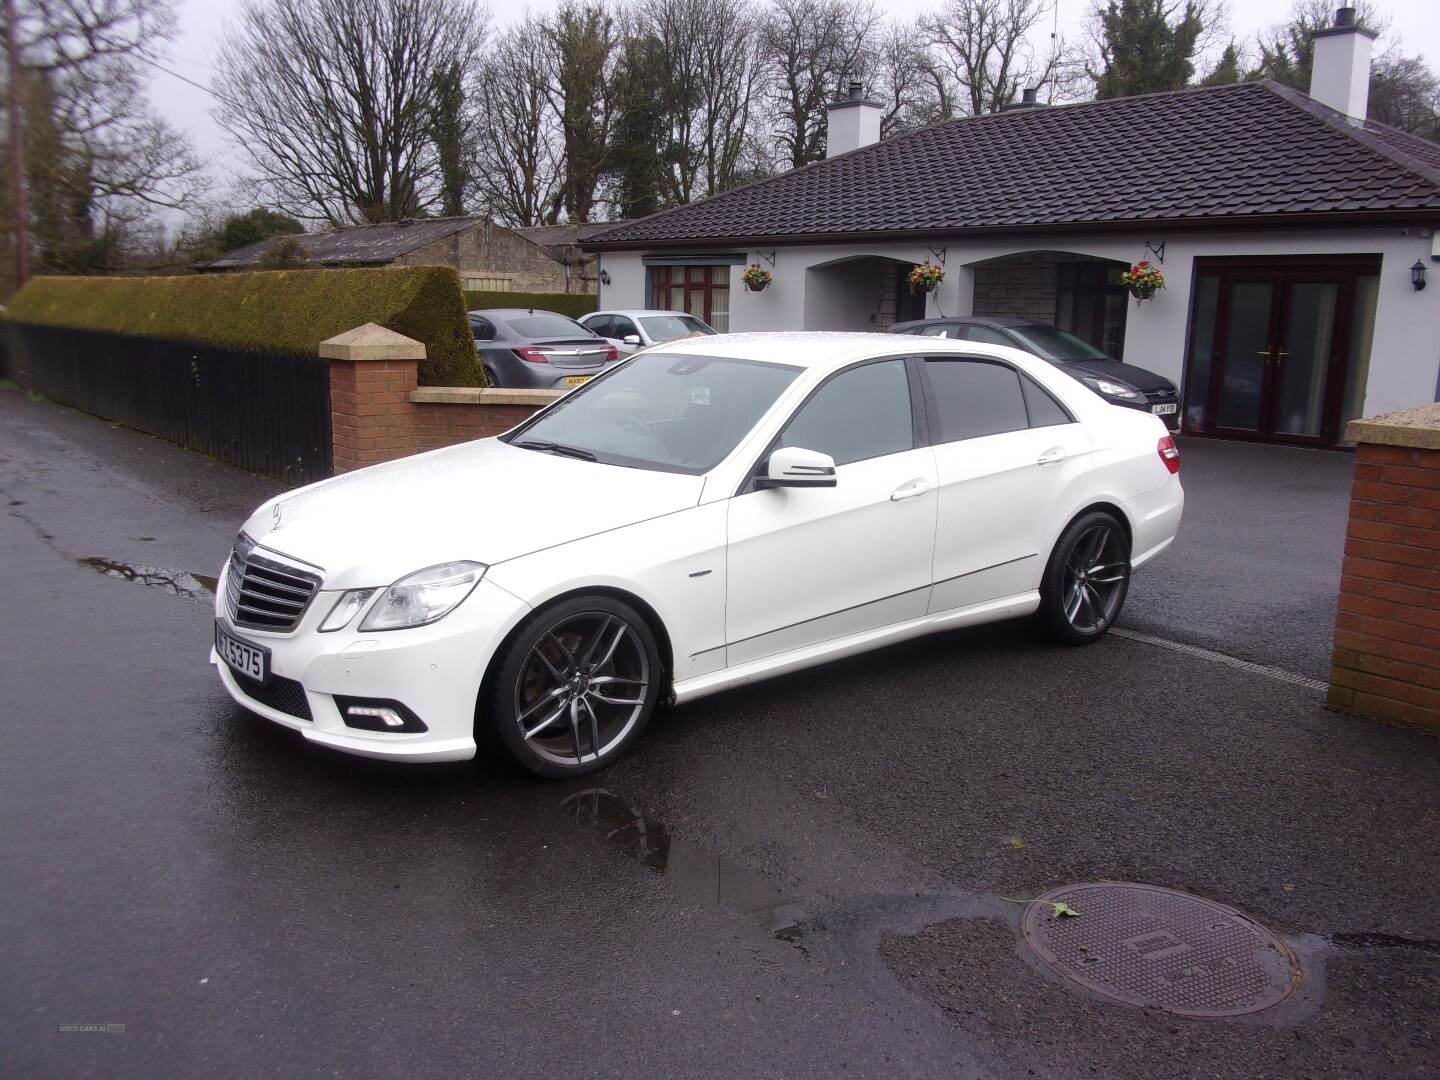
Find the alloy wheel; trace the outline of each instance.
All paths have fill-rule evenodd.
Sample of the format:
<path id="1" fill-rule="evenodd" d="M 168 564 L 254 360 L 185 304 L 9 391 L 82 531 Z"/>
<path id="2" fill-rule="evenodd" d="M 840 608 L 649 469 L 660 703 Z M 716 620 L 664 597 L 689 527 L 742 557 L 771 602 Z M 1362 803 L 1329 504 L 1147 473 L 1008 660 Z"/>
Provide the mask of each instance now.
<path id="1" fill-rule="evenodd" d="M 1070 551 L 1065 568 L 1062 593 L 1064 617 L 1075 630 L 1087 634 L 1096 632 L 1111 624 L 1117 614 L 1125 593 L 1130 570 L 1124 537 L 1114 525 L 1101 520 L 1080 534 Z"/>
<path id="2" fill-rule="evenodd" d="M 555 765 L 572 766 L 593 763 L 623 741 L 642 716 L 650 689 L 651 672 L 647 652 L 634 628 L 626 620 L 610 612 L 588 611 L 565 616 L 538 636 L 521 665 L 515 686 L 514 721 L 525 745 L 538 756 Z"/>

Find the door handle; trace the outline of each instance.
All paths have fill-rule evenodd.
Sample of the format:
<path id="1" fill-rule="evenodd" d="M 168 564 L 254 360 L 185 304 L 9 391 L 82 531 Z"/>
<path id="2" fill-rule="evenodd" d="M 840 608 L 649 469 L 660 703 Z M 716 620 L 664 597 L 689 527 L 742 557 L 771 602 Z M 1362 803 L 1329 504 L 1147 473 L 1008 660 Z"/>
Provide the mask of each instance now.
<path id="1" fill-rule="evenodd" d="M 1056 446 L 1048 449 L 1041 453 L 1036 460 L 1036 464 L 1042 466 L 1056 463 L 1062 460 L 1067 456 L 1063 447 Z"/>
<path id="2" fill-rule="evenodd" d="M 918 496 L 931 489 L 932 484 L 924 478 L 915 478 L 898 487 L 890 496 L 891 501 L 900 501 Z"/>

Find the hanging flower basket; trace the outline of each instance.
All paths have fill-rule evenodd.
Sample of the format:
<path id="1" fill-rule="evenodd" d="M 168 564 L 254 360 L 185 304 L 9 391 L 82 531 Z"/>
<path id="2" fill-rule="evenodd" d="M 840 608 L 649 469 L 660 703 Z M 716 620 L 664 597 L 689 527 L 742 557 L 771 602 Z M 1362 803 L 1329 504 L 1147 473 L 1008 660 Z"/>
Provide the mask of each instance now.
<path id="1" fill-rule="evenodd" d="M 760 292 L 766 289 L 773 281 L 773 275 L 768 271 L 762 268 L 759 263 L 751 263 L 742 274 L 742 279 L 747 288 L 753 292 Z"/>
<path id="2" fill-rule="evenodd" d="M 1138 303 L 1154 297 L 1159 290 L 1166 286 L 1163 271 L 1153 266 L 1146 260 L 1141 260 L 1121 274 L 1121 281 Z"/>
<path id="3" fill-rule="evenodd" d="M 943 280 L 945 273 L 943 267 L 932 264 L 927 257 L 924 263 L 914 265 L 909 273 L 908 278 L 912 293 L 919 295 L 933 292 Z"/>

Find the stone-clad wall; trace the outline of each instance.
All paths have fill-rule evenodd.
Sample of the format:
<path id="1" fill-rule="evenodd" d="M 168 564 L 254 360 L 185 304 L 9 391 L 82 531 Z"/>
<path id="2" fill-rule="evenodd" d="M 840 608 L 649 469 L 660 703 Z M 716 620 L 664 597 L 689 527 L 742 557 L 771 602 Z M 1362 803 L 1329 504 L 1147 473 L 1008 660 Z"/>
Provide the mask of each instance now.
<path id="1" fill-rule="evenodd" d="M 506 228 L 484 221 L 396 258 L 395 264 L 415 266 L 434 265 L 452 266 L 461 276 L 463 286 L 466 276 L 508 277 L 511 283 L 505 291 L 562 293 L 582 290 L 583 283 L 575 273 L 547 253 L 545 249 Z"/>

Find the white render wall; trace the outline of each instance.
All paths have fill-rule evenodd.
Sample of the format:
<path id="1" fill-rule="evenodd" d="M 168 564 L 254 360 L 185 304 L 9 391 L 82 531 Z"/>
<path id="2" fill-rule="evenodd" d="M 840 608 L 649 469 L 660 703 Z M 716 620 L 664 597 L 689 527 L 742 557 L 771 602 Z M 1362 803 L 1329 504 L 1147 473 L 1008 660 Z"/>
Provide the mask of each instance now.
<path id="1" fill-rule="evenodd" d="M 937 261 L 930 249 L 946 248 L 946 279 L 927 304 L 928 316 L 970 314 L 974 276 L 967 264 L 1026 251 L 1059 250 L 1130 263 L 1153 256 L 1145 246 L 1165 244 L 1166 287 L 1154 300 L 1131 306 L 1126 326 L 1125 359 L 1164 375 L 1182 385 L 1194 261 L 1198 257 L 1352 254 L 1381 254 L 1382 263 L 1364 416 L 1425 403 L 1440 398 L 1440 262 L 1431 262 L 1432 239 L 1428 231 L 1396 227 L 1364 230 L 1255 231 L 1223 233 L 1163 232 L 1150 236 L 1035 236 L 1024 240 L 990 241 L 962 240 L 860 245 L 813 245 L 778 248 L 772 286 L 760 294 L 747 291 L 739 278 L 744 266 L 731 266 L 730 328 L 732 332 L 863 328 L 867 316 L 853 301 L 859 290 L 840 287 L 849 275 L 831 264 L 847 257 L 876 256 L 911 262 Z M 600 289 L 600 308 L 646 307 L 645 270 L 640 252 L 604 252 L 599 263 L 613 281 Z M 1430 287 L 1417 293 L 1412 287 L 1409 267 L 1419 258 L 1430 270 Z M 738 251 L 734 244 L 712 246 L 711 251 Z"/>

